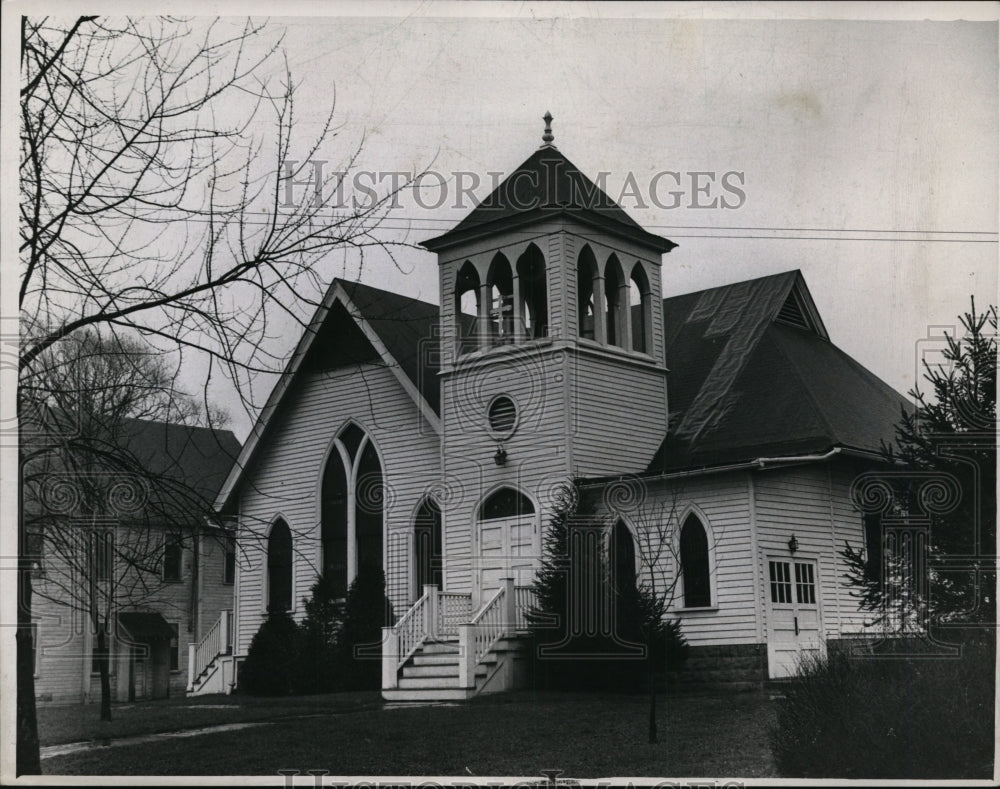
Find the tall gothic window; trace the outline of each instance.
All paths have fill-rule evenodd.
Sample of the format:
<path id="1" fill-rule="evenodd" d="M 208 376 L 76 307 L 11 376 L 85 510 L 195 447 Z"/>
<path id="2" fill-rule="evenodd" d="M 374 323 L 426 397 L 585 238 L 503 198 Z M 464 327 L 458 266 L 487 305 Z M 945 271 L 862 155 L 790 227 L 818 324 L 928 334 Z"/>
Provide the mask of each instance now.
<path id="1" fill-rule="evenodd" d="M 376 449 L 365 432 L 354 423 L 349 423 L 336 438 L 325 467 L 322 486 L 321 520 L 322 569 L 325 576 L 331 581 L 336 595 L 346 597 L 347 589 L 362 567 L 370 566 L 383 570 L 384 482 L 382 468 Z"/>

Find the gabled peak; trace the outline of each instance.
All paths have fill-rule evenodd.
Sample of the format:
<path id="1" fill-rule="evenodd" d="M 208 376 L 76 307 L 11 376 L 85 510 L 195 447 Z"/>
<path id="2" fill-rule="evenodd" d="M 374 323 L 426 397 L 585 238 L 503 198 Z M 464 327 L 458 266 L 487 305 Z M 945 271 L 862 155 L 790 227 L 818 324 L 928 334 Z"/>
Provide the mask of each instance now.
<path id="1" fill-rule="evenodd" d="M 774 322 L 814 333 L 825 339 L 829 339 L 825 328 L 801 274 L 797 274 L 796 278 L 773 319 Z"/>
<path id="2" fill-rule="evenodd" d="M 796 290 L 792 289 L 780 308 L 775 318 L 775 322 L 786 324 L 801 329 L 809 330 L 815 332 L 815 328 L 812 324 L 804 310 L 803 306 L 800 299 L 797 295 Z"/>

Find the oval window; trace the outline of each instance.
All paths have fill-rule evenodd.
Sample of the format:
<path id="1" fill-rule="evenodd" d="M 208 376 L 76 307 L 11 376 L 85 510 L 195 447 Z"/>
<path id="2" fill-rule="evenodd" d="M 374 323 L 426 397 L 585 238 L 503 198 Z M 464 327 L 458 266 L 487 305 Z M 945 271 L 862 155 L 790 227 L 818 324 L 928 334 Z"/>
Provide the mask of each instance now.
<path id="1" fill-rule="evenodd" d="M 505 395 L 500 395 L 491 402 L 488 411 L 489 424 L 492 431 L 496 434 L 506 436 L 512 432 L 516 423 L 517 412 L 515 404 L 511 398 Z"/>

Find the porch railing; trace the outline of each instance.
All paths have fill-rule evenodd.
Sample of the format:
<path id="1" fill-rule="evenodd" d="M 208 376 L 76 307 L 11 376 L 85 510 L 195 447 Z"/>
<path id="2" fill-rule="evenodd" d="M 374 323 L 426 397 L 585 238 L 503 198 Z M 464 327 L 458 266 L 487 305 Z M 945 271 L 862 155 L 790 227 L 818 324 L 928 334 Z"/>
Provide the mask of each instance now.
<path id="1" fill-rule="evenodd" d="M 438 637 L 457 636 L 460 625 L 469 621 L 472 615 L 472 602 L 470 594 L 438 592 L 438 622 L 437 633 Z"/>
<path id="2" fill-rule="evenodd" d="M 199 642 L 189 644 L 188 659 L 188 680 L 187 687 L 189 691 L 193 690 L 195 682 L 219 655 L 230 654 L 232 647 L 231 610 L 222 610 L 219 618 L 205 634 Z"/>
<path id="3" fill-rule="evenodd" d="M 459 685 L 464 688 L 474 687 L 476 668 L 502 638 L 527 627 L 527 612 L 535 599 L 532 587 L 515 587 L 512 579 L 503 579 L 502 586 L 473 617 L 471 594 L 442 592 L 434 585 L 425 585 L 423 594 L 395 625 L 383 628 L 382 653 L 382 687 L 387 689 L 398 688 L 400 669 L 425 642 L 431 639 L 459 636 Z"/>
<path id="4" fill-rule="evenodd" d="M 515 629 L 519 631 L 529 630 L 530 626 L 527 616 L 528 612 L 535 604 L 536 598 L 535 591 L 533 586 L 515 586 Z"/>

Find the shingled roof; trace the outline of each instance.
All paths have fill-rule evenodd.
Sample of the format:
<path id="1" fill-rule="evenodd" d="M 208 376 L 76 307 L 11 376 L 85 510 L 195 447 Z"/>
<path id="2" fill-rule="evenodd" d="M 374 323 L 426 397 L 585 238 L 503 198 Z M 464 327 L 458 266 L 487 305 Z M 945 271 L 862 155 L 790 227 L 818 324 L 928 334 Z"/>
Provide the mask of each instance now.
<path id="1" fill-rule="evenodd" d="M 838 447 L 878 453 L 881 441 L 891 442 L 902 409 L 911 407 L 906 399 L 831 343 L 800 272 L 792 271 L 662 300 L 670 414 L 668 432 L 645 472 L 658 473 L 723 465 L 762 458 L 819 453 Z M 272 395 L 216 503 L 225 508 L 266 427 L 300 364 L 337 366 L 381 359 L 396 369 L 417 400 L 422 400 L 435 415 L 440 413 L 436 324 L 439 318 L 438 306 L 365 285 L 335 280 L 328 295 Z"/>
<path id="2" fill-rule="evenodd" d="M 382 341 L 391 355 L 436 413 L 440 413 L 440 400 L 438 379 L 439 355 L 436 348 L 431 347 L 439 317 L 439 308 L 435 305 L 358 283 L 341 281 L 344 291 L 349 295 L 361 318 L 365 319 Z"/>
<path id="3" fill-rule="evenodd" d="M 145 470 L 156 478 L 173 480 L 208 501 L 212 500 L 224 481 L 240 450 L 240 443 L 231 431 L 148 420 L 129 419 L 123 422 L 121 440 L 126 450 Z"/>
<path id="4" fill-rule="evenodd" d="M 800 272 L 793 271 L 667 299 L 663 301 L 670 414 L 668 434 L 647 470 L 656 473 L 776 457 L 824 452 L 835 447 L 878 453 L 881 441 L 891 442 L 903 408 L 911 407 L 904 397 L 829 342 Z"/>
<path id="5" fill-rule="evenodd" d="M 490 233 L 527 222 L 561 216 L 570 216 L 580 221 L 629 238 L 662 253 L 670 251 L 676 244 L 662 237 L 649 233 L 634 220 L 610 197 L 585 175 L 558 149 L 549 145 L 536 151 L 507 177 L 494 191 L 467 216 L 448 232 L 423 242 L 422 246 L 433 251 L 467 240 L 481 233 Z"/>

